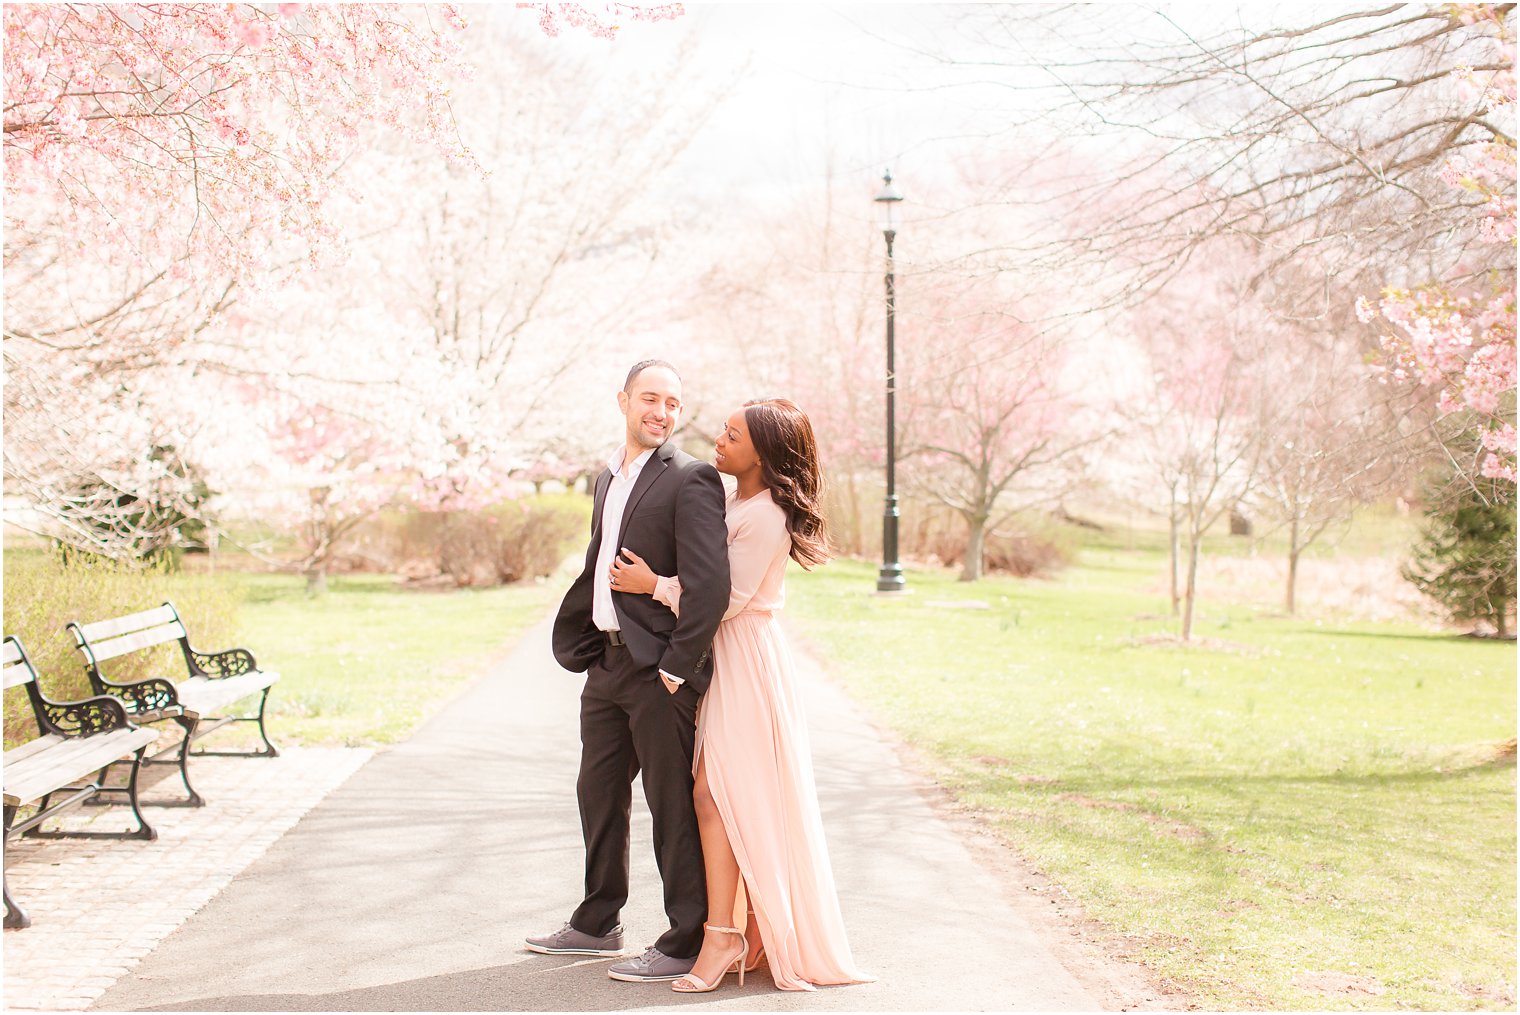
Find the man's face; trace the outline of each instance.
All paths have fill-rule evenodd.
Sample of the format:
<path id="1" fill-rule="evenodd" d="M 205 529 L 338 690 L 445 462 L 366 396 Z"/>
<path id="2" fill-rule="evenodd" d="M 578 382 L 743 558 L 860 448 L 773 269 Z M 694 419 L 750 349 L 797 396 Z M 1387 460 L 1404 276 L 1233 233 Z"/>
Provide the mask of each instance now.
<path id="1" fill-rule="evenodd" d="M 635 377 L 627 390 L 618 393 L 618 401 L 627 421 L 628 442 L 647 449 L 658 448 L 665 442 L 676 427 L 682 406 L 680 380 L 672 371 L 663 367 L 648 367 Z"/>

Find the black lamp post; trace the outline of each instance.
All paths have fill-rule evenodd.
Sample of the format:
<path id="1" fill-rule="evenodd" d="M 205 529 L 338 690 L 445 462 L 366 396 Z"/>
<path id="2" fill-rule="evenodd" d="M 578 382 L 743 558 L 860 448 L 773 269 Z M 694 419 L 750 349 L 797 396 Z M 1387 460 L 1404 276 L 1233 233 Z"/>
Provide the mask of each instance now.
<path id="1" fill-rule="evenodd" d="M 877 584 L 878 592 L 906 592 L 905 578 L 898 558 L 898 505 L 895 490 L 895 404 L 896 382 L 894 340 L 895 290 L 893 246 L 898 224 L 898 206 L 904 198 L 893 186 L 889 170 L 884 176 L 884 188 L 874 199 L 878 212 L 878 220 L 886 239 L 886 406 L 887 410 L 886 491 L 883 526 L 883 561 Z"/>

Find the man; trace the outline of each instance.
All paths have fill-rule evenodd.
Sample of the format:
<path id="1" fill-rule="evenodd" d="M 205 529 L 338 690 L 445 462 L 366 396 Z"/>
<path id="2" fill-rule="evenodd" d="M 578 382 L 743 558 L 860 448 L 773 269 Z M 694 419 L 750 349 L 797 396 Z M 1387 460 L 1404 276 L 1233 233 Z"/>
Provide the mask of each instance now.
<path id="1" fill-rule="evenodd" d="M 712 673 L 711 644 L 730 592 L 723 486 L 715 469 L 667 443 L 681 413 L 681 382 L 673 367 L 660 360 L 636 363 L 616 399 L 626 419 L 626 438 L 596 482 L 591 536 L 584 569 L 565 596 L 553 628 L 553 651 L 566 670 L 588 673 L 580 704 L 582 751 L 577 793 L 586 851 L 585 898 L 561 931 L 527 940 L 528 949 L 547 954 L 614 955 L 624 951 L 619 914 L 628 896 L 631 783 L 640 770 L 653 824 L 653 839 L 670 927 L 641 957 L 611 965 L 608 976 L 625 981 L 673 980 L 689 971 L 700 949 L 707 908 L 703 859 L 692 797 L 696 707 Z M 680 576 L 683 589 L 680 618 L 650 596 L 619 593 L 610 569 L 623 547 L 643 557 L 657 573 Z"/>

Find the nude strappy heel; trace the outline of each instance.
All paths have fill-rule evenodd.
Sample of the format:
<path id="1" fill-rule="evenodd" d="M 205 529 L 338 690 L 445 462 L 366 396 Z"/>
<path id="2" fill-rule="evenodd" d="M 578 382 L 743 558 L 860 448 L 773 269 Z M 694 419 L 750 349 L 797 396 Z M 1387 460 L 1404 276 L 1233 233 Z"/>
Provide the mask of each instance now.
<path id="1" fill-rule="evenodd" d="M 739 986 L 743 986 L 745 970 L 745 959 L 748 953 L 748 944 L 744 937 L 744 932 L 735 928 L 704 924 L 704 929 L 716 933 L 726 933 L 735 935 L 740 938 L 741 947 L 731 962 L 727 963 L 711 985 L 689 972 L 672 984 L 672 990 L 681 993 L 695 993 L 710 992 L 720 986 L 725 976 L 731 972 L 738 972 Z"/>
<path id="2" fill-rule="evenodd" d="M 752 972 L 758 967 L 765 955 L 763 939 L 752 956 L 746 953 L 747 960 L 745 964 L 745 972 Z M 747 926 L 755 926 L 756 922 L 754 910 L 750 908 L 747 912 Z M 748 940 L 746 936 L 746 948 L 748 948 Z"/>

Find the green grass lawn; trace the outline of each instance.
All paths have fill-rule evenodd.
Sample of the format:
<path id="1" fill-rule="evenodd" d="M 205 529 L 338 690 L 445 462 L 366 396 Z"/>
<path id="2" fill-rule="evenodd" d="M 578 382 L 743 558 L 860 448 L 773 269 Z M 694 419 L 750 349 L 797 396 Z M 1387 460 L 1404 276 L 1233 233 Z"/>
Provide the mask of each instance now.
<path id="1" fill-rule="evenodd" d="M 1207 1008 L 1513 1008 L 1516 931 L 1515 765 L 1494 748 L 1515 734 L 1515 644 L 1483 643 L 1415 627 L 1285 618 L 1246 608 L 1202 603 L 1194 648 L 1175 645 L 1165 600 L 1140 593 L 1165 566 L 1161 554 L 1099 546 L 1053 581 L 991 578 L 969 586 L 950 573 L 909 572 L 910 596 L 874 596 L 875 565 L 844 561 L 790 580 L 789 616 L 851 695 L 926 753 L 947 785 L 1159 973 L 1185 984 Z"/>
<path id="2" fill-rule="evenodd" d="M 426 591 L 403 588 L 393 577 L 371 575 L 331 576 L 327 595 L 308 600 L 303 579 L 298 576 L 236 573 L 227 576 L 241 587 L 245 598 L 239 616 L 243 644 L 253 650 L 261 665 L 278 670 L 282 676 L 270 698 L 272 735 L 278 744 L 377 745 L 400 742 L 503 654 L 529 626 L 541 619 L 562 590 L 557 584 L 527 582 L 491 588 Z"/>
<path id="3" fill-rule="evenodd" d="M 481 589 L 417 589 L 386 575 L 333 575 L 327 595 L 308 599 L 301 576 L 230 569 L 135 573 L 60 570 L 49 554 L 39 550 L 6 549 L 6 633 L 21 635 L 41 673 L 44 689 L 56 699 L 89 695 L 78 654 L 62 626 L 69 619 L 100 619 L 148 608 L 169 599 L 179 606 L 197 648 L 209 651 L 238 646 L 250 649 L 262 667 L 282 674 L 270 695 L 269 729 L 276 744 L 375 746 L 402 741 L 455 694 L 500 658 L 532 624 L 541 619 L 561 592 L 563 582 L 531 582 Z M 112 673 L 122 680 L 183 673 L 183 660 L 173 645 L 152 650 L 152 658 L 115 660 L 113 667 L 133 661 L 133 670 Z M 36 726 L 23 688 L 5 694 L 7 747 L 36 738 Z M 252 728 L 239 725 L 214 734 L 218 745 L 257 742 Z"/>

